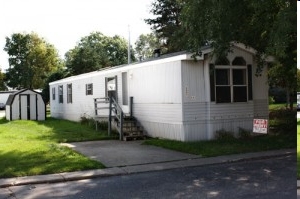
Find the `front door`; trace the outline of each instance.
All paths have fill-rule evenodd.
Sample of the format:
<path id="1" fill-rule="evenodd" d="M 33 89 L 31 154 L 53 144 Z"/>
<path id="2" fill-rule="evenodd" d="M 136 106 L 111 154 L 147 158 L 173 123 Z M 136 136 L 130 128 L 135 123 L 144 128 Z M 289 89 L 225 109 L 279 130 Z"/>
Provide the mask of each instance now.
<path id="1" fill-rule="evenodd" d="M 115 77 L 110 77 L 106 78 L 106 97 L 112 97 L 117 101 L 118 101 L 117 88 L 117 76 L 113 76 Z"/>
<path id="2" fill-rule="evenodd" d="M 26 94 L 24 95 L 20 95 L 20 119 L 23 120 L 30 120 L 30 95 L 26 95 Z"/>

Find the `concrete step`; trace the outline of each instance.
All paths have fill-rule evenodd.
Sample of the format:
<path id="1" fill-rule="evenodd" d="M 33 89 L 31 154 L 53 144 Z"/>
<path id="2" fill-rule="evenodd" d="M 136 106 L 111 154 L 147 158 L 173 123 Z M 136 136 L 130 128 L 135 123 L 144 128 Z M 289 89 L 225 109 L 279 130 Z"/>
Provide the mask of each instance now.
<path id="1" fill-rule="evenodd" d="M 123 141 L 131 141 L 138 140 L 142 140 L 146 139 L 146 136 L 144 135 L 132 135 L 128 136 L 124 136 L 123 138 Z"/>

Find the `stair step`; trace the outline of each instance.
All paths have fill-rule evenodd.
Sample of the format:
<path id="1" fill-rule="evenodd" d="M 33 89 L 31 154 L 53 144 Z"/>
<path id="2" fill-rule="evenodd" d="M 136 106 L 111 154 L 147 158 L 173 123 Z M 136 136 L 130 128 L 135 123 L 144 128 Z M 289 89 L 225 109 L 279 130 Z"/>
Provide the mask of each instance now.
<path id="1" fill-rule="evenodd" d="M 133 136 L 124 136 L 123 139 L 125 141 L 142 140 L 147 138 L 146 137 L 145 135 L 137 135 Z"/>
<path id="2" fill-rule="evenodd" d="M 123 131 L 123 134 L 126 135 L 143 135 L 143 131 L 142 130 L 138 130 L 136 131 Z"/>

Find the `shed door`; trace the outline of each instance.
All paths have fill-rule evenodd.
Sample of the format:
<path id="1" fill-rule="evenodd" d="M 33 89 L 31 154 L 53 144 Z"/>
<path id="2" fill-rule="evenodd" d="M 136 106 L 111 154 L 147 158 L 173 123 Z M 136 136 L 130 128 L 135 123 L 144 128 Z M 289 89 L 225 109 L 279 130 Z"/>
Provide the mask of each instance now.
<path id="1" fill-rule="evenodd" d="M 23 120 L 29 120 L 30 118 L 30 95 L 20 95 L 20 119 Z"/>

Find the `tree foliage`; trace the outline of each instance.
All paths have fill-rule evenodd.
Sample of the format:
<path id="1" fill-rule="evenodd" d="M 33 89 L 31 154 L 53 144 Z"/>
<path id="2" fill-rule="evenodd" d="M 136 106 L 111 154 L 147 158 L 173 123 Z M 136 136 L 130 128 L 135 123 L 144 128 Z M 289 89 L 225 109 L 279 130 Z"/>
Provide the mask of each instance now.
<path id="1" fill-rule="evenodd" d="M 150 12 L 157 18 L 145 19 L 145 22 L 151 26 L 158 38 L 161 44 L 161 47 L 167 49 L 167 52 L 173 52 L 177 51 L 182 50 L 182 44 L 181 39 L 182 33 L 180 28 L 181 26 L 180 16 L 183 4 L 181 0 L 157 0 L 152 3 L 152 8 Z"/>
<path id="2" fill-rule="evenodd" d="M 44 84 L 42 91 L 42 96 L 45 102 L 45 103 L 49 103 L 50 99 L 50 88 L 49 83 L 55 81 L 65 78 L 67 75 L 66 71 L 61 69 L 57 71 L 56 71 L 48 76 Z"/>
<path id="3" fill-rule="evenodd" d="M 6 72 L 7 86 L 18 89 L 27 88 L 41 88 L 41 85 L 43 85 L 46 77 L 51 73 L 61 67 L 61 61 L 59 58 L 58 53 L 54 46 L 48 43 L 42 38 L 40 38 L 37 34 L 33 33 L 29 34 L 15 33 L 10 37 L 6 37 L 6 44 L 4 50 L 8 53 L 9 57 L 9 67 Z"/>
<path id="4" fill-rule="evenodd" d="M 214 0 L 209 1 L 201 0 L 188 0 L 184 5 L 181 17 L 182 23 L 182 28 L 186 31 L 185 38 L 188 48 L 196 52 L 204 45 L 208 43 L 214 47 L 216 53 L 220 55 L 227 53 L 230 49 L 232 41 L 241 42 L 256 49 L 259 56 L 266 54 L 274 55 L 277 59 L 281 59 L 290 55 L 292 56 L 292 63 L 294 61 L 296 46 L 296 2 L 291 0 L 222 0 L 224 1 Z"/>
<path id="5" fill-rule="evenodd" d="M 0 90 L 3 91 L 7 90 L 7 87 L 5 83 L 6 76 L 4 72 L 3 74 L 0 69 Z"/>
<path id="6" fill-rule="evenodd" d="M 137 53 L 137 57 L 142 60 L 152 57 L 153 55 L 154 50 L 160 48 L 160 44 L 157 37 L 156 37 L 154 33 L 149 33 L 151 34 L 144 34 L 140 35 L 135 44 L 135 52 Z"/>
<path id="7" fill-rule="evenodd" d="M 300 71 L 298 68 L 297 71 L 297 92 L 300 92 Z"/>
<path id="8" fill-rule="evenodd" d="M 156 0 L 152 5 L 152 14 L 157 18 L 151 19 L 147 19 L 146 23 L 150 24 L 161 40 L 165 40 L 169 48 L 179 50 L 173 46 L 179 45 L 181 49 L 189 50 L 195 53 L 195 55 L 201 54 L 200 50 L 203 45 L 211 45 L 214 49 L 214 54 L 220 57 L 227 55 L 231 50 L 232 42 L 242 43 L 253 48 L 257 51 L 256 56 L 256 60 L 259 66 L 257 73 L 259 74 L 265 65 L 265 59 L 266 55 L 271 55 L 275 57 L 276 62 L 270 70 L 270 84 L 286 88 L 288 95 L 296 91 L 296 37 L 297 32 L 296 19 L 296 1 L 290 0 L 197 0 Z M 289 103 L 292 104 L 292 99 Z"/>
<path id="9" fill-rule="evenodd" d="M 119 65 L 124 64 L 128 62 L 128 48 L 127 41 L 119 36 L 108 37 L 99 32 L 94 32 L 89 35 L 82 38 L 75 48 L 68 51 L 65 55 L 66 65 L 69 75 L 75 75 L 93 71 L 106 67 Z M 135 60 L 134 54 L 135 53 L 131 52 L 131 60 Z"/>

